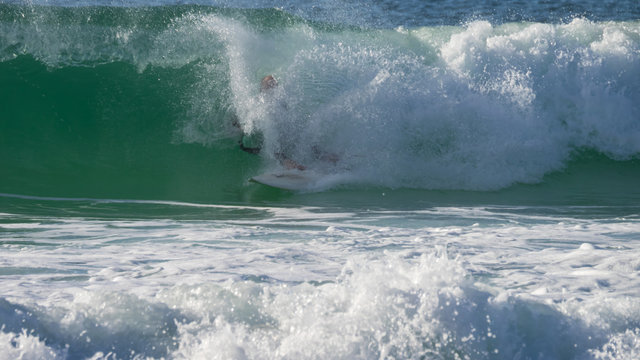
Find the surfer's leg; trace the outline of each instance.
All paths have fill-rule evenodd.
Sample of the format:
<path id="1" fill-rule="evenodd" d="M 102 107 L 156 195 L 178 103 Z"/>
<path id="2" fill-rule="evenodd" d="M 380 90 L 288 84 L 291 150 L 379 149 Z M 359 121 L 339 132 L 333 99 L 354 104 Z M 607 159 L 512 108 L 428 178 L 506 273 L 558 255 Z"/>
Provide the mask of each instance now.
<path id="1" fill-rule="evenodd" d="M 280 152 L 275 154 L 276 157 L 282 166 L 283 165 L 286 169 L 291 169 L 304 170 L 307 168 L 303 165 L 302 165 L 291 159 L 284 154 Z"/>

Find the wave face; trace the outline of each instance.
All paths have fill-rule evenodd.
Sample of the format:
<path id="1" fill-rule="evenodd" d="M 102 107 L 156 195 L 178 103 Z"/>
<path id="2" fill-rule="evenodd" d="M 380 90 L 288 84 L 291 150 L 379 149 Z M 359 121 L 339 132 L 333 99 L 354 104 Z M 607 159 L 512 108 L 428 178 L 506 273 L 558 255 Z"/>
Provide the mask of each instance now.
<path id="1" fill-rule="evenodd" d="M 2 109 L 0 156 L 4 170 L 1 192 L 67 196 L 189 198 L 209 192 L 220 198 L 245 186 L 245 180 L 263 168 L 278 167 L 275 154 L 282 153 L 305 165 L 335 175 L 335 185 L 430 189 L 496 190 L 520 183 L 540 183 L 550 174 L 566 171 L 567 166 L 594 156 L 638 173 L 640 148 L 640 21 L 592 21 L 580 18 L 557 23 L 472 21 L 461 25 L 376 28 L 315 21 L 278 9 L 236 9 L 206 6 L 108 7 L 71 7 L 25 6 L 0 4 L 0 105 Z M 241 152 L 236 145 L 242 133 L 260 133 L 265 139 L 260 157 Z M 280 85 L 268 94 L 260 93 L 260 78 L 273 73 Z M 594 169 L 589 176 L 607 176 Z M 334 164 L 323 153 L 338 159 Z"/>

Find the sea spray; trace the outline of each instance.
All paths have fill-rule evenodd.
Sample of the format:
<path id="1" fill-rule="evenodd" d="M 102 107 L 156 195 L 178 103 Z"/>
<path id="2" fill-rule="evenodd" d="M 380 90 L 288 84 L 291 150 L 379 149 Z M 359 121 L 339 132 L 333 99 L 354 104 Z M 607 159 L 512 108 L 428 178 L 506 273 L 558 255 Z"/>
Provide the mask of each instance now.
<path id="1" fill-rule="evenodd" d="M 507 24 L 495 27 L 488 22 L 478 21 L 459 28 L 398 29 L 399 34 L 382 31 L 355 31 L 347 29 L 339 34 L 299 26 L 274 34 L 263 35 L 260 42 L 290 44 L 285 58 L 282 50 L 257 45 L 256 40 L 227 39 L 235 44 L 225 57 L 231 59 L 229 76 L 233 85 L 234 104 L 244 116 L 247 132 L 258 130 L 265 134 L 266 158 L 287 148 L 290 157 L 311 167 L 327 167 L 317 152 L 330 152 L 338 155 L 339 161 L 334 172 L 347 171 L 358 175 L 361 182 L 378 185 L 435 189 L 498 189 L 518 182 L 535 183 L 549 172 L 561 170 L 576 150 L 591 149 L 618 160 L 635 159 L 640 149 L 637 99 L 640 93 L 636 79 L 640 73 L 638 23 L 595 23 L 577 19 L 567 24 Z M 266 102 L 286 105 L 261 112 L 264 96 L 255 93 L 259 77 L 271 73 L 281 80 L 280 90 Z M 279 66 L 266 69 L 259 64 L 249 65 L 244 59 L 264 59 L 265 63 L 277 56 Z"/>

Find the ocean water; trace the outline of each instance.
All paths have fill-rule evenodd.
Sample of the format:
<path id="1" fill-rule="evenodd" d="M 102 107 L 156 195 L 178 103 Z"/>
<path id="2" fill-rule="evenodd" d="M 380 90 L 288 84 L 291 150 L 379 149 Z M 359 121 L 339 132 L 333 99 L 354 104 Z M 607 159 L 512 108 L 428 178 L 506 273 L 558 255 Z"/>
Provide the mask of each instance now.
<path id="1" fill-rule="evenodd" d="M 214 1 L 136 0 L 132 1 L 0 0 L 0 359 L 640 359 L 640 4 L 636 1 L 301 1 Z M 254 175 L 282 170 L 279 153 L 324 176 L 302 193 L 276 189 L 248 181 Z M 263 139 L 260 154 L 249 154 L 238 147 L 243 135 Z M 279 84 L 267 93 L 260 91 L 260 80 L 271 73 Z"/>

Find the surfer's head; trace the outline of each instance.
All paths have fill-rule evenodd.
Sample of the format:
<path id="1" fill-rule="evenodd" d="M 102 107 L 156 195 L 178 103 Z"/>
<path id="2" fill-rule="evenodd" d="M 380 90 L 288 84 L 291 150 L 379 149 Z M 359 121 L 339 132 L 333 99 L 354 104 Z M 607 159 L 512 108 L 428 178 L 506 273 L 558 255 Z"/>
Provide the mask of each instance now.
<path id="1" fill-rule="evenodd" d="M 262 92 L 275 88 L 278 84 L 276 79 L 271 75 L 267 75 L 262 79 L 261 84 L 261 90 Z"/>

